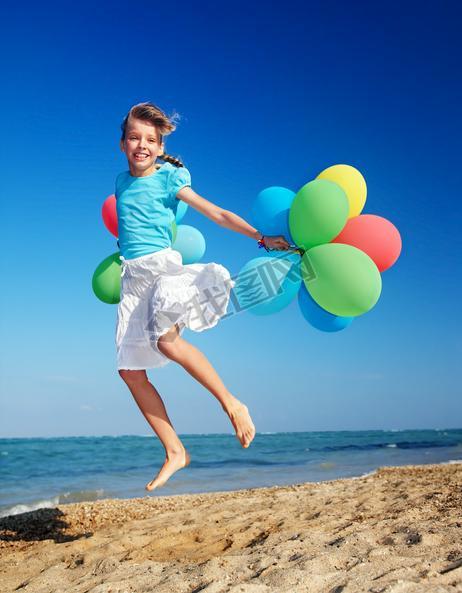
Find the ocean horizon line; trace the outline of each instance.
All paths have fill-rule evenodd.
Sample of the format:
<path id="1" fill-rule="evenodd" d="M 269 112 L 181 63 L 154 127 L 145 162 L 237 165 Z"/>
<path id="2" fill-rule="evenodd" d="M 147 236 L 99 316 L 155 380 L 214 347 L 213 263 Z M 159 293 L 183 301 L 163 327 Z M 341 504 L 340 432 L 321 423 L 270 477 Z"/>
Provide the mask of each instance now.
<path id="1" fill-rule="evenodd" d="M 455 431 L 462 430 L 462 426 L 459 427 L 431 428 L 426 427 L 422 428 L 384 428 L 380 429 L 374 428 L 369 429 L 365 428 L 361 429 L 342 429 L 338 430 L 334 429 L 310 430 L 278 431 L 257 431 L 255 435 L 273 435 L 317 433 L 333 433 L 386 432 L 430 431 L 442 432 L 445 431 Z M 5 440 L 46 439 L 81 438 L 109 438 L 132 437 L 156 437 L 155 432 L 138 434 L 134 433 L 106 434 L 92 434 L 88 435 L 84 434 L 68 435 L 48 435 L 6 436 L 0 435 L 0 440 Z M 206 433 L 200 432 L 194 433 L 190 432 L 184 433 L 178 433 L 178 436 L 235 436 L 231 430 L 228 432 L 212 432 Z"/>

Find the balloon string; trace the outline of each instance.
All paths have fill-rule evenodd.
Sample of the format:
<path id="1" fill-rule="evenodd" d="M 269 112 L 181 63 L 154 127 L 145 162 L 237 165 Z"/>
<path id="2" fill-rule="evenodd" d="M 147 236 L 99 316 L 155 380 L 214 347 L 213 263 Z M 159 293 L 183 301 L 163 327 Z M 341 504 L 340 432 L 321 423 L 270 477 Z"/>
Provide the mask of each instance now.
<path id="1" fill-rule="evenodd" d="M 301 257 L 302 257 L 305 252 L 304 248 L 300 248 L 295 245 L 289 245 L 290 249 L 286 250 L 282 250 L 274 249 L 267 247 L 263 240 L 259 240 L 258 243 L 258 248 L 265 248 L 266 252 L 273 251 L 293 251 L 298 252 Z"/>
<path id="2" fill-rule="evenodd" d="M 306 250 L 305 250 L 302 248 L 300 248 L 295 245 L 290 245 L 290 248 L 286 250 L 280 250 L 266 247 L 266 251 L 291 251 L 298 252 L 301 257 L 303 256 Z M 258 248 L 265 247 L 265 246 L 260 244 Z"/>
<path id="3" fill-rule="evenodd" d="M 295 245 L 290 245 L 290 250 L 298 252 L 301 257 L 303 256 L 306 250 L 305 250 L 302 248 L 300 248 Z"/>

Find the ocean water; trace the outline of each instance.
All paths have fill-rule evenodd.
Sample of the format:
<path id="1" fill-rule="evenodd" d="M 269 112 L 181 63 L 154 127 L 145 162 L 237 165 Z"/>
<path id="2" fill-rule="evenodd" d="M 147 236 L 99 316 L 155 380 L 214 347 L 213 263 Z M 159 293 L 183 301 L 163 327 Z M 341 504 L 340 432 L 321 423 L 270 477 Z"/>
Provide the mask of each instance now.
<path id="1" fill-rule="evenodd" d="M 139 436 L 133 435 L 85 437 L 27 438 L 0 439 L 0 517 L 64 503 L 96 500 L 104 498 L 131 498 L 233 490 L 245 488 L 313 482 L 349 477 L 358 477 L 372 472 L 379 467 L 450 462 L 462 462 L 462 429 L 439 430 L 361 431 L 257 433 L 250 447 L 244 450 L 234 434 L 179 435 L 191 456 L 190 466 L 174 474 L 162 488 L 149 493 L 143 488 L 157 473 L 165 459 L 163 446 L 155 435 Z"/>

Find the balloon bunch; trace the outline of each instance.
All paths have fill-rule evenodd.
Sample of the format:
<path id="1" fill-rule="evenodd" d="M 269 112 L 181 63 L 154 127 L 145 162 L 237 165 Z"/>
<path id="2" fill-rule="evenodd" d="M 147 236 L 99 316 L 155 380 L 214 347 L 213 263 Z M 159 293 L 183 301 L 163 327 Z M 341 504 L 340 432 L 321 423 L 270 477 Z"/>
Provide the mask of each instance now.
<path id="1" fill-rule="evenodd" d="M 196 263 L 202 259 L 206 249 L 206 244 L 203 234 L 196 228 L 189 225 L 179 224 L 186 213 L 188 206 L 183 200 L 179 200 L 175 217 L 172 221 L 172 247 L 181 253 L 184 264 Z M 93 274 L 92 281 L 93 292 L 100 301 L 109 304 L 116 304 L 120 302 L 121 270 L 120 252 L 118 251 L 106 257 L 97 267 Z M 116 198 L 113 193 L 105 199 L 102 208 L 102 218 L 105 226 L 112 235 L 118 238 L 118 225 L 116 203 Z"/>
<path id="2" fill-rule="evenodd" d="M 265 235 L 283 235 L 294 243 L 294 253 L 277 250 L 270 252 L 265 256 L 251 259 L 239 272 L 234 290 L 241 307 L 256 315 L 267 315 L 283 310 L 298 294 L 298 304 L 303 316 L 309 324 L 322 331 L 333 332 L 344 329 L 357 317 L 372 309 L 379 299 L 382 285 L 381 273 L 393 265 L 401 253 L 401 237 L 395 226 L 385 218 L 371 214 L 361 214 L 367 195 L 366 183 L 361 173 L 352 166 L 339 164 L 325 169 L 313 180 L 302 186 L 296 193 L 286 188 L 273 186 L 261 191 L 252 205 L 253 224 Z"/>

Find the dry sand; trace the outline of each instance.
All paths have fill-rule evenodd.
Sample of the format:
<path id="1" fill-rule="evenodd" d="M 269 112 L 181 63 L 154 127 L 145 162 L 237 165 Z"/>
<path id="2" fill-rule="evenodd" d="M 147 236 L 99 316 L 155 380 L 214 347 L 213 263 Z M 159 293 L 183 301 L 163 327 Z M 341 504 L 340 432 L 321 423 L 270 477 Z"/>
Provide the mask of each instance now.
<path id="1" fill-rule="evenodd" d="M 311 593 L 423 593 L 462 592 L 462 464 L 447 464 L 381 468 L 371 476 L 289 486 L 190 495 L 162 496 L 160 488 L 150 496 L 134 499 L 109 499 L 88 503 L 68 504 L 0 519 L 0 572 L 1 593 L 13 591 L 32 592 L 127 593 L 131 592 L 180 593 L 265 593 L 270 592 Z"/>

